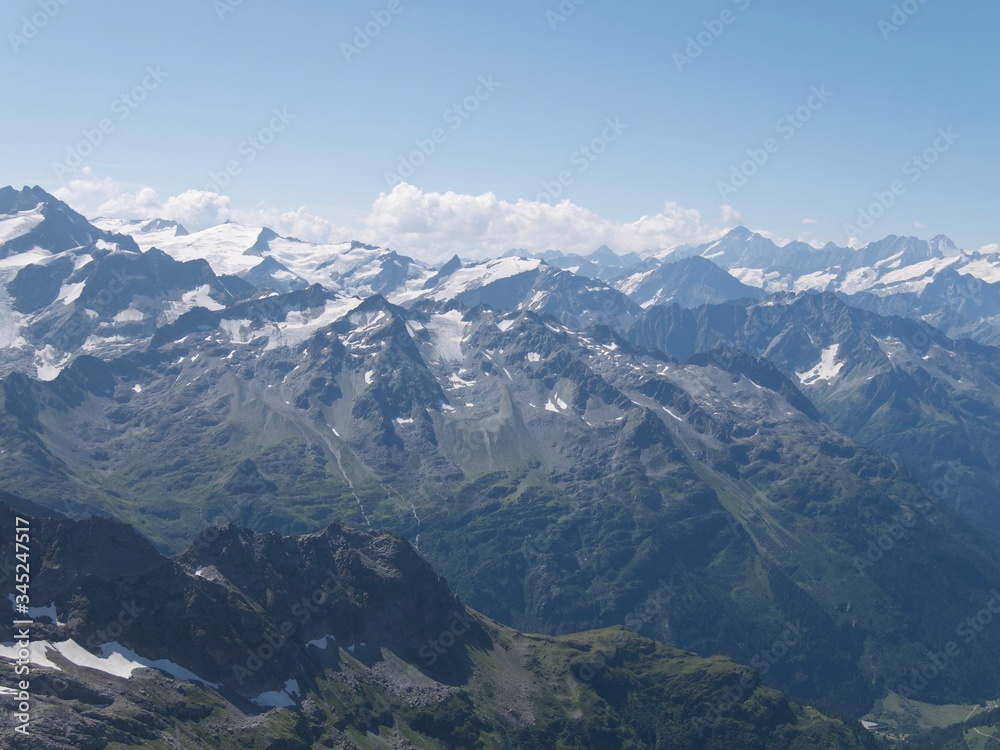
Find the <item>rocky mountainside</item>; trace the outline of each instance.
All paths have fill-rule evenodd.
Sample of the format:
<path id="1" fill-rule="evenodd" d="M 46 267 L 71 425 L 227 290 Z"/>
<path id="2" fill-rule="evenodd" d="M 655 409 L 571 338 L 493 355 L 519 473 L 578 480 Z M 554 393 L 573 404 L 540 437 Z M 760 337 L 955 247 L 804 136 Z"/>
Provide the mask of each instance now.
<path id="1" fill-rule="evenodd" d="M 527 630 L 558 633 L 619 624 L 657 595 L 664 581 L 678 589 L 661 619 L 635 628 L 684 649 L 750 662 L 799 621 L 812 634 L 767 675 L 769 681 L 799 697 L 862 711 L 875 695 L 921 665 L 928 650 L 985 596 L 1000 570 L 998 556 L 895 465 L 830 429 L 796 383 L 767 361 L 734 351 L 681 362 L 653 350 L 636 348 L 606 328 L 580 333 L 545 315 L 446 306 L 436 311 L 405 311 L 376 296 L 359 303 L 316 288 L 242 302 L 227 310 L 195 309 L 158 331 L 150 347 L 109 361 L 81 356 L 50 383 L 11 374 L 4 382 L 0 426 L 7 449 L 0 470 L 5 486 L 72 513 L 92 510 L 128 520 L 166 549 L 178 550 L 207 523 L 222 517 L 265 532 L 308 533 L 339 519 L 405 534 L 470 603 L 488 615 Z M 980 697 L 996 668 L 980 656 L 994 644 L 986 633 L 927 695 Z M 903 529 L 888 555 L 876 543 L 887 529 Z M 943 559 L 965 571 L 960 584 L 931 561 Z"/>
<path id="2" fill-rule="evenodd" d="M 903 463 L 941 502 L 958 510 L 974 525 L 1000 536 L 1000 508 L 996 501 L 1000 488 L 1000 350 L 965 340 L 953 340 L 929 326 L 905 318 L 885 317 L 848 306 L 830 293 L 779 296 L 758 304 L 729 303 L 684 310 L 677 307 L 652 307 L 627 333 L 633 343 L 655 348 L 682 360 L 726 345 L 767 358 L 804 393 L 830 423 L 858 441 Z"/>
<path id="3" fill-rule="evenodd" d="M 30 519 L 37 573 L 32 582 L 32 600 L 47 603 L 35 609 L 30 662 L 34 701 L 31 739 L 14 736 L 11 702 L 0 701 L 4 747 L 79 750 L 138 746 L 293 749 L 300 748 L 532 748 L 655 747 L 698 748 L 876 748 L 876 742 L 857 724 L 833 719 L 762 686 L 756 672 L 723 659 L 704 660 L 616 629 L 557 638 L 521 635 L 467 608 L 403 539 L 335 524 L 316 534 L 297 538 L 257 533 L 234 526 L 207 529 L 179 559 L 162 557 L 130 527 L 97 518 L 81 521 Z M 0 694 L 16 683 L 14 647 L 0 644 Z M 11 528 L 16 510 L 0 501 L 0 523 Z M 0 642 L 13 642 L 10 609 L 0 628 Z M 0 543 L 3 559 L 13 559 L 12 542 Z"/>
<path id="4" fill-rule="evenodd" d="M 366 244 L 314 245 L 231 223 L 189 234 L 181 226 L 104 220 L 94 227 L 39 190 L 6 191 L 0 264 L 0 482 L 52 511 L 108 516 L 131 524 L 161 552 L 180 554 L 206 525 L 237 524 L 258 534 L 315 535 L 335 522 L 405 536 L 447 578 L 464 601 L 493 619 L 523 630 L 555 635 L 622 625 L 670 646 L 754 664 L 769 684 L 804 702 L 818 702 L 863 715 L 887 691 L 903 692 L 968 616 L 980 612 L 1000 575 L 994 483 L 999 372 L 994 348 L 952 339 L 927 325 L 845 305 L 843 282 L 835 293 L 755 293 L 752 275 L 713 262 L 751 266 L 770 258 L 798 278 L 819 273 L 812 264 L 853 262 L 848 275 L 899 254 L 878 272 L 885 292 L 896 270 L 978 262 L 941 239 L 922 245 L 895 237 L 864 251 L 788 246 L 739 230 L 709 247 L 690 248 L 664 261 L 621 259 L 604 249 L 593 260 L 605 281 L 574 273 L 576 258 L 508 258 L 465 264 L 458 257 L 437 269 Z M 978 632 L 920 691 L 924 701 L 977 701 L 992 698 L 1000 665 L 993 658 L 1000 635 Z M 37 216 L 63 216 L 77 234 L 22 241 L 44 223 Z M 870 299 L 891 299 L 872 284 L 864 288 Z M 658 602 L 662 617 L 635 616 Z M 282 598 L 277 590 L 255 590 L 254 597 Z"/>

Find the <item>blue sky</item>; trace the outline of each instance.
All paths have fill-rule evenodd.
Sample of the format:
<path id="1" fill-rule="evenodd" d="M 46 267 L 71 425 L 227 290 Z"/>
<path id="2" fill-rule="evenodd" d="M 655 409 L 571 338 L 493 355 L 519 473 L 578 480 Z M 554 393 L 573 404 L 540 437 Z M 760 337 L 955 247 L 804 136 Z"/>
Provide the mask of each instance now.
<path id="1" fill-rule="evenodd" d="M 995 224 L 1000 147 L 996 126 L 1000 6 L 992 2 L 845 0 L 835 3 L 716 0 L 693 3 L 509 0 L 503 4 L 389 0 L 347 3 L 186 0 L 172 4 L 73 0 L 9 0 L 0 11 L 6 115 L 0 119 L 5 184 L 42 184 L 89 213 L 168 214 L 196 225 L 220 218 L 267 221 L 308 236 L 354 234 L 429 256 L 487 253 L 508 245 L 579 250 L 606 240 L 626 251 L 702 239 L 738 222 L 785 239 L 867 242 L 887 234 L 948 235 L 968 249 L 1000 241 Z M 79 163 L 71 154 L 103 121 L 107 132 Z M 910 161 L 926 151 L 933 164 Z M 141 102 L 121 97 L 136 88 Z"/>

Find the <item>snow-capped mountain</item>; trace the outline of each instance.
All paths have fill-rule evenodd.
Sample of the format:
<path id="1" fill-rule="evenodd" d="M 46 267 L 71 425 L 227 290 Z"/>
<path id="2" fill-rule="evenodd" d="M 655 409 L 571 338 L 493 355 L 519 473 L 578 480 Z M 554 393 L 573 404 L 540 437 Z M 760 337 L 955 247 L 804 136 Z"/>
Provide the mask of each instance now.
<path id="1" fill-rule="evenodd" d="M 0 245 L 5 345 L 0 351 L 0 482 L 64 513 L 116 516 L 174 553 L 220 514 L 260 532 L 313 533 L 334 519 L 404 534 L 478 610 L 535 631 L 553 632 L 621 623 L 665 580 L 678 587 L 677 599 L 639 629 L 682 648 L 750 660 L 799 617 L 812 636 L 768 680 L 803 697 L 858 710 L 913 668 L 1000 575 L 1000 556 L 981 533 L 997 515 L 987 493 L 972 494 L 973 482 L 1000 464 L 994 425 L 1000 416 L 1000 370 L 995 349 L 950 339 L 924 325 L 853 308 L 832 293 L 771 293 L 738 280 L 740 268 L 788 276 L 792 288 L 831 273 L 838 284 L 867 267 L 881 280 L 863 293 L 881 300 L 928 263 L 934 277 L 921 295 L 982 262 L 947 243 L 889 239 L 866 250 L 782 248 L 744 229 L 703 248 L 635 265 L 600 251 L 595 262 L 616 280 L 595 279 L 537 258 L 511 257 L 433 267 L 359 242 L 321 245 L 285 238 L 266 228 L 226 224 L 193 233 L 163 222 L 88 223 L 49 195 L 4 190 L 6 244 Z M 997 636 L 984 634 L 928 695 L 975 699 L 994 678 L 984 654 L 995 652 Z M 884 567 L 859 564 L 885 529 L 905 522 L 909 540 Z M 944 497 L 932 492 L 955 456 L 963 466 Z M 934 561 L 975 571 L 961 590 Z M 952 512 L 955 507 L 984 519 L 977 532 Z"/>
<path id="2" fill-rule="evenodd" d="M 634 268 L 630 274 L 615 283 L 616 288 L 644 308 L 656 305 L 676 304 L 684 308 L 744 298 L 758 300 L 767 295 L 762 289 L 746 285 L 710 261 L 699 255 L 678 260 L 663 262 L 651 260 Z"/>
<path id="3" fill-rule="evenodd" d="M 882 296 L 901 293 L 919 293 L 941 273 L 948 269 L 992 283 L 1000 280 L 1000 255 L 984 255 L 959 249 L 946 237 L 940 236 L 928 241 L 912 237 L 891 236 L 856 250 L 829 245 L 819 250 L 803 243 L 791 243 L 781 248 L 766 238 L 739 227 L 719 241 L 695 249 L 694 253 L 712 261 L 746 284 L 761 288 L 768 292 L 831 291 L 846 294 L 865 292 Z"/>
<path id="4" fill-rule="evenodd" d="M 539 253 L 532 253 L 522 250 L 510 250 L 504 257 L 524 257 L 542 260 L 552 266 L 591 278 L 612 281 L 622 277 L 645 259 L 637 253 L 618 254 L 605 245 L 588 255 L 582 255 L 574 253 L 566 254 L 556 250 Z"/>
<path id="5" fill-rule="evenodd" d="M 9 212 L 0 217 L 0 226 L 7 227 L 0 253 L 0 372 L 18 370 L 53 380 L 67 363 L 80 354 L 104 355 L 146 345 L 156 329 L 197 306 L 218 309 L 254 292 L 256 288 L 236 278 L 220 279 L 205 260 L 195 259 L 182 263 L 155 249 L 144 253 L 130 236 L 94 227 L 76 212 L 37 188 L 16 192 L 8 188 L 0 191 L 1 209 Z"/>
<path id="6" fill-rule="evenodd" d="M 138 238 L 138 243 L 144 250 L 168 242 L 175 238 L 189 234 L 188 230 L 176 222 L 162 219 L 132 220 L 110 219 L 102 217 L 92 220 L 91 224 L 100 229 L 106 231 Z"/>
<path id="7" fill-rule="evenodd" d="M 97 228 L 63 202 L 57 200 L 39 187 L 25 187 L 20 192 L 11 187 L 0 188 L 0 259 L 7 260 L 15 256 L 27 254 L 27 258 L 40 260 L 101 241 L 135 250 L 139 248 L 127 237 Z M 23 258 L 4 265 L 5 269 L 21 267 Z"/>
<path id="8" fill-rule="evenodd" d="M 268 228 L 246 226 L 229 222 L 191 234 L 176 225 L 163 231 L 164 222 L 157 221 L 124 226 L 105 220 L 102 225 L 129 232 L 144 251 L 156 247 L 179 261 L 206 260 L 218 275 L 239 277 L 259 287 L 283 292 L 319 284 L 330 290 L 350 294 L 379 294 L 414 295 L 435 273 L 430 267 L 388 250 L 357 242 L 317 244 L 280 236 Z"/>
<path id="9" fill-rule="evenodd" d="M 915 318 L 942 328 L 951 337 L 967 336 L 986 344 L 1000 341 L 1000 254 L 964 251 L 943 235 L 930 240 L 891 236 L 856 250 L 829 244 L 819 249 L 798 241 L 780 247 L 770 239 L 739 226 L 719 240 L 697 247 L 678 248 L 648 259 L 612 283 L 642 306 L 675 303 L 685 307 L 785 292 L 834 292 L 850 303 L 877 312 Z M 711 262 L 724 272 L 713 271 L 702 263 L 693 277 L 684 262 L 694 258 Z"/>
<path id="10" fill-rule="evenodd" d="M 486 305 L 501 310 L 525 310 L 548 313 L 567 325 L 583 328 L 593 325 L 605 325 L 625 329 L 641 311 L 635 303 L 606 283 L 553 267 L 541 260 L 529 258 L 507 257 L 500 259 L 445 269 L 416 296 L 404 294 L 390 295 L 390 299 L 408 306 L 418 305 L 421 301 L 458 302 L 466 306 Z"/>
<path id="11" fill-rule="evenodd" d="M 993 581 L 993 563 L 960 523 L 935 504 L 912 520 L 907 514 L 928 503 L 920 489 L 894 464 L 844 436 L 824 422 L 802 389 L 815 378 L 787 377 L 768 360 L 740 351 L 680 361 L 650 347 L 637 348 L 605 327 L 577 330 L 546 314 L 460 306 L 406 310 L 376 295 L 359 302 L 315 286 L 283 295 L 251 297 L 214 311 L 198 306 L 157 331 L 148 347 L 104 357 L 79 356 L 49 383 L 14 374 L 2 381 L 0 481 L 22 494 L 46 486 L 51 508 L 78 513 L 89 510 L 127 519 L 166 548 L 177 550 L 206 522 L 221 515 L 262 531 L 312 531 L 338 517 L 370 529 L 389 528 L 407 536 L 473 607 L 535 631 L 602 626 L 622 620 L 667 579 L 682 593 L 645 629 L 681 648 L 753 659 L 756 641 L 773 642 L 789 620 L 810 613 L 804 624 L 813 634 L 773 683 L 848 705 L 895 674 L 861 655 L 882 652 L 886 627 L 909 644 L 935 640 L 922 624 L 932 605 L 953 620 L 964 598 L 945 579 L 932 583 L 918 561 L 950 554 Z M 897 552 L 905 578 L 894 568 L 859 570 L 856 564 L 876 530 L 905 516 L 916 543 Z M 977 652 L 969 651 L 960 676 L 946 683 L 964 691 L 984 679 Z M 799 676 L 847 673 L 851 690 Z M 914 611 L 893 624 L 884 622 L 884 611 Z M 768 571 L 748 587 L 745 569 Z M 837 370 L 838 354 L 815 377 Z M 747 622 L 747 607 L 767 615 Z M 986 636 L 976 648 L 994 648 Z"/>

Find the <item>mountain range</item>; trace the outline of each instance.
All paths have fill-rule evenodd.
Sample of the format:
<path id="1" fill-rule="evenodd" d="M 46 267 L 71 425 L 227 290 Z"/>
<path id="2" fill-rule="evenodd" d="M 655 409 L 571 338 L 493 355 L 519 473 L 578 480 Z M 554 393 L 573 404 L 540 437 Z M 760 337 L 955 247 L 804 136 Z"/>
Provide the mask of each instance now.
<path id="1" fill-rule="evenodd" d="M 878 747 L 858 723 L 829 717 L 763 686 L 756 672 L 721 658 L 705 659 L 657 644 L 618 628 L 557 638 L 522 635 L 467 608 L 404 539 L 335 524 L 318 533 L 296 538 L 257 533 L 231 525 L 204 530 L 179 558 L 165 558 L 131 528 L 100 518 L 77 521 L 51 517 L 29 519 L 37 548 L 45 552 L 32 586 L 49 604 L 34 611 L 35 714 L 30 741 L 14 737 L 6 747 L 87 750 L 108 747 L 163 746 L 233 748 L 385 747 L 390 748 L 590 748 L 603 746 L 705 748 L 827 747 L 846 750 Z M 0 519 L 9 524 L 25 512 L 26 503 L 8 495 L 0 505 Z M 16 683 L 8 647 L 0 645 L 0 681 Z M 0 717 L 11 727 L 11 706 L 0 700 Z M 3 542 L 3 553 L 13 555 L 13 543 Z M 13 633 L 8 617 L 0 632 Z"/>
<path id="2" fill-rule="evenodd" d="M 412 664 L 414 642 L 392 630 L 392 616 L 442 629 L 460 601 L 472 608 L 481 657 L 456 665 L 466 692 L 418 718 L 392 704 L 393 725 L 459 748 L 469 741 L 434 733 L 439 710 L 458 712 L 448 722 L 500 742 L 499 707 L 528 710 L 499 700 L 485 675 L 534 648 L 542 652 L 524 683 L 573 666 L 580 650 L 615 648 L 630 654 L 598 712 L 636 747 L 677 727 L 649 728 L 622 699 L 672 663 L 686 674 L 712 673 L 690 659 L 733 658 L 791 697 L 781 725 L 801 723 L 800 704 L 822 705 L 860 717 L 888 693 L 940 704 L 996 699 L 998 633 L 984 627 L 966 642 L 955 631 L 992 601 L 1000 575 L 997 410 L 1000 405 L 1000 354 L 993 346 L 1000 256 L 961 251 L 946 239 L 889 238 L 859 249 L 776 244 L 741 227 L 712 244 L 644 257 L 601 249 L 589 257 L 516 253 L 482 263 L 454 259 L 440 268 L 360 242 L 317 245 L 230 223 L 193 233 L 172 222 L 87 220 L 38 188 L 0 190 L 0 477 L 6 490 L 35 502 L 35 511 L 92 520 L 52 520 L 51 535 L 102 536 L 156 568 L 165 601 L 202 602 L 220 622 L 207 639 L 157 645 L 157 631 L 132 631 L 119 644 L 126 658 L 165 659 L 199 675 L 196 701 L 157 692 L 169 705 L 206 705 L 235 718 L 255 696 L 281 692 L 300 739 L 332 720 L 302 696 L 380 680 L 386 654 L 319 678 L 329 664 L 270 661 L 239 694 L 202 694 L 246 641 L 233 619 L 276 616 L 322 577 L 315 561 L 357 557 L 376 575 L 396 579 L 395 568 L 423 571 L 402 590 L 336 573 L 347 598 L 393 609 L 385 631 L 369 634 L 362 623 L 385 619 L 364 608 L 328 631 L 300 633 L 301 645 L 334 632 L 337 644 L 373 643 Z M 70 627 L 51 636 L 87 643 L 103 593 L 67 580 L 50 585 L 56 611 Z M 87 569 L 86 550 L 57 543 L 58 570 Z M 182 629 L 201 614 L 181 605 L 164 609 L 160 627 Z M 930 680 L 913 681 L 956 638 L 962 645 Z M 558 735 L 572 748 L 568 725 L 534 721 L 543 743 Z M 435 588 L 444 609 L 422 609 L 406 595 Z M 207 527 L 218 527 L 222 541 L 191 551 Z M 171 713 L 124 690 L 147 715 Z M 865 742 L 841 727 L 844 742 Z"/>

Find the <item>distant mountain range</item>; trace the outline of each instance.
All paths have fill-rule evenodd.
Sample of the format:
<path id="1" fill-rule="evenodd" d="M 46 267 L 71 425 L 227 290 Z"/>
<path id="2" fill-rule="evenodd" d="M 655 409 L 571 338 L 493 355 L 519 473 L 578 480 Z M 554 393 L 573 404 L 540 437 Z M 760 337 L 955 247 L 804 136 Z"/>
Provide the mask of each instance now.
<path id="1" fill-rule="evenodd" d="M 622 624 L 675 648 L 755 665 L 794 625 L 808 631 L 763 671 L 765 681 L 801 702 L 828 705 L 860 716 L 889 691 L 938 703 L 996 699 L 1000 634 L 983 628 L 919 691 L 910 683 L 965 619 L 988 605 L 999 577 L 1000 352 L 992 347 L 1000 257 L 959 251 L 948 239 L 889 238 L 858 250 L 776 244 L 739 227 L 717 242 L 653 257 L 619 256 L 604 247 L 589 257 L 520 254 L 474 263 L 455 258 L 438 268 L 361 242 L 316 245 L 229 223 L 194 233 L 167 221 L 87 220 L 38 188 L 3 189 L 0 201 L 0 481 L 48 512 L 123 520 L 188 571 L 216 564 L 184 552 L 208 525 L 234 523 L 231 549 L 246 548 L 240 583 L 224 571 L 219 580 L 248 612 L 278 606 L 289 575 L 266 568 L 297 544 L 277 536 L 316 534 L 341 521 L 367 531 L 345 533 L 363 547 L 387 532 L 400 534 L 448 580 L 465 603 L 503 625 L 554 636 Z M 206 657 L 179 649 L 164 656 L 212 683 L 220 681 Z M 277 693 L 297 668 L 283 663 L 252 689 Z M 136 635 L 130 651 L 152 660 L 160 653 Z M 657 617 L 635 617 L 658 603 Z"/>

